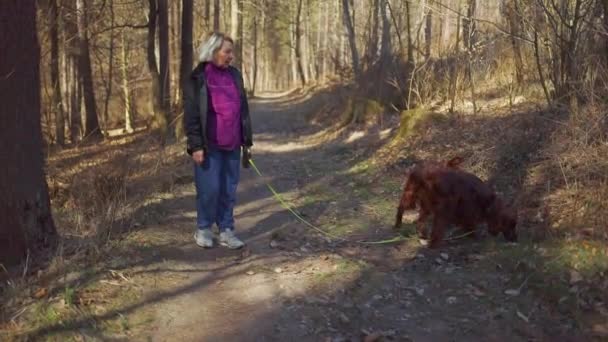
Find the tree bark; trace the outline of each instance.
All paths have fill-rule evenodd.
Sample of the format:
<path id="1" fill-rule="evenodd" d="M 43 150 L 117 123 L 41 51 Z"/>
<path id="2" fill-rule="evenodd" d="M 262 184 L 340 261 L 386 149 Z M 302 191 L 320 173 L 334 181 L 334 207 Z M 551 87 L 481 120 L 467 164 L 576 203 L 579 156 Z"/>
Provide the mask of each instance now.
<path id="1" fill-rule="evenodd" d="M 425 56 L 427 59 L 430 58 L 431 54 L 432 38 L 432 26 L 433 22 L 432 17 L 432 11 L 428 10 L 426 15 L 425 32 Z"/>
<path id="2" fill-rule="evenodd" d="M 193 10 L 194 12 L 193 4 L 194 0 L 183 0 L 182 5 L 182 18 L 181 47 L 180 79 L 180 83 L 183 89 L 185 82 L 189 79 L 190 73 L 193 67 Z"/>
<path id="3" fill-rule="evenodd" d="M 406 14 L 407 36 L 407 49 L 408 63 L 415 63 L 414 58 L 414 50 L 412 38 L 411 25 L 411 17 L 410 4 L 411 3 L 407 2 L 405 3 L 406 9 Z"/>
<path id="4" fill-rule="evenodd" d="M 65 34 L 64 49 L 66 52 L 66 84 L 67 102 L 69 106 L 69 110 L 70 142 L 73 144 L 79 142 L 82 137 L 83 129 L 82 125 L 81 104 L 81 95 L 79 78 L 79 46 L 77 22 L 76 0 L 69 0 L 69 2 L 64 3 L 65 7 L 63 13 L 63 20 L 65 24 Z"/>
<path id="5" fill-rule="evenodd" d="M 103 119 L 104 129 L 107 131 L 109 128 L 109 104 L 112 93 L 113 78 L 114 70 L 114 31 L 115 21 L 114 2 L 113 0 L 109 0 L 110 16 L 110 35 L 108 63 L 108 78 L 105 101 Z"/>
<path id="6" fill-rule="evenodd" d="M 242 69 L 242 32 L 243 34 L 242 25 L 242 0 L 231 0 L 231 27 L 230 34 L 234 41 L 235 41 L 234 48 L 235 59 L 234 63 L 237 68 Z"/>
<path id="7" fill-rule="evenodd" d="M 387 10 L 388 4 L 388 0 L 381 0 L 381 5 L 380 9 L 382 20 L 382 39 L 380 51 L 380 57 L 382 61 L 386 61 L 390 57 L 392 48 L 390 30 L 390 22 L 388 16 Z"/>
<path id="8" fill-rule="evenodd" d="M 253 60 L 252 67 L 252 85 L 251 94 L 255 96 L 258 74 L 258 24 L 257 17 L 252 18 L 253 28 L 252 32 L 253 38 L 253 51 L 252 56 Z"/>
<path id="9" fill-rule="evenodd" d="M 302 86 L 305 86 L 307 81 L 305 76 L 302 57 L 302 41 L 301 25 L 303 0 L 298 0 L 295 22 L 295 56 L 296 58 L 298 75 Z"/>
<path id="10" fill-rule="evenodd" d="M 80 52 L 79 72 L 82 84 L 85 103 L 86 116 L 85 127 L 85 137 L 92 139 L 102 139 L 103 135 L 100 129 L 96 105 L 91 63 L 88 32 L 88 0 L 77 0 L 78 30 Z"/>
<path id="11" fill-rule="evenodd" d="M 50 0 L 50 23 L 51 57 L 51 79 L 53 92 L 52 97 L 53 108 L 55 120 L 56 142 L 59 146 L 63 146 L 65 143 L 65 135 L 64 110 L 59 73 L 59 13 L 57 0 Z"/>
<path id="12" fill-rule="evenodd" d="M 605 41 L 604 51 L 605 51 L 604 55 L 607 69 L 608 67 L 608 0 L 602 0 L 603 10 L 603 14 L 604 20 L 603 25 Z"/>
<path id="13" fill-rule="evenodd" d="M 523 60 L 519 41 L 516 37 L 521 36 L 521 30 L 519 18 L 519 11 L 517 7 L 517 1 L 513 1 L 506 4 L 507 17 L 509 24 L 511 36 L 511 44 L 513 49 L 515 66 L 517 84 L 521 85 L 524 81 L 523 64 Z"/>
<path id="14" fill-rule="evenodd" d="M 171 105 L 170 76 L 170 65 L 169 42 L 169 24 L 168 7 L 167 0 L 158 0 L 158 17 L 159 39 L 160 70 L 160 81 L 161 105 L 165 113 L 169 113 Z"/>
<path id="15" fill-rule="evenodd" d="M 43 147 L 40 108 L 40 74 L 39 70 L 40 54 L 36 26 L 36 0 L 20 0 L 18 1 L 0 1 L 0 51 L 4 51 L 0 60 L 0 93 L 3 99 L 2 120 L 0 127 L 0 135 L 6 143 L 0 145 L 0 187 L 2 198 L 0 202 L 0 259 L 3 265 L 8 266 L 16 265 L 30 253 L 38 252 L 52 243 L 56 234 L 51 212 L 49 196 L 44 171 Z"/>
<path id="16" fill-rule="evenodd" d="M 149 0 L 148 28 L 147 47 L 147 57 L 148 67 L 151 77 L 152 110 L 154 114 L 154 118 L 152 124 L 152 128 L 158 131 L 161 140 L 161 144 L 163 144 L 168 128 L 167 125 L 167 119 L 165 111 L 163 110 L 161 94 L 161 80 L 157 65 L 155 53 L 155 42 L 157 18 L 157 11 L 156 0 Z"/>
<path id="17" fill-rule="evenodd" d="M 211 27 L 210 23 L 211 15 L 210 17 L 211 11 L 211 0 L 205 0 L 204 5 L 204 17 L 205 23 L 207 30 Z"/>
<path id="18" fill-rule="evenodd" d="M 217 32 L 218 31 L 220 30 L 220 0 L 214 0 L 214 15 L 213 30 Z"/>
<path id="19" fill-rule="evenodd" d="M 133 132 L 131 104 L 131 97 L 129 85 L 128 59 L 127 52 L 127 43 L 125 37 L 125 33 L 123 29 L 122 33 L 121 60 L 121 67 L 123 83 L 122 85 L 123 89 L 125 122 L 125 127 L 124 129 L 126 133 L 131 133 Z"/>
<path id="20" fill-rule="evenodd" d="M 355 32 L 354 28 L 354 24 L 351 20 L 350 12 L 349 7 L 349 0 L 342 0 L 343 20 L 344 25 L 347 32 L 351 52 L 353 68 L 355 79 L 356 81 L 360 80 L 361 72 L 359 61 L 359 57 L 356 45 Z"/>

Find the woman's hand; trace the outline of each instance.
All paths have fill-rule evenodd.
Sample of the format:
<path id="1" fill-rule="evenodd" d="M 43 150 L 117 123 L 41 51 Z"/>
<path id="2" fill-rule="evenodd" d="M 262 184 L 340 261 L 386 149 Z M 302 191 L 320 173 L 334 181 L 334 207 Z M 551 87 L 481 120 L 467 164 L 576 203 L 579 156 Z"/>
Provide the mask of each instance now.
<path id="1" fill-rule="evenodd" d="M 192 158 L 197 165 L 202 165 L 202 164 L 204 161 L 204 152 L 203 150 L 199 150 L 192 153 Z"/>

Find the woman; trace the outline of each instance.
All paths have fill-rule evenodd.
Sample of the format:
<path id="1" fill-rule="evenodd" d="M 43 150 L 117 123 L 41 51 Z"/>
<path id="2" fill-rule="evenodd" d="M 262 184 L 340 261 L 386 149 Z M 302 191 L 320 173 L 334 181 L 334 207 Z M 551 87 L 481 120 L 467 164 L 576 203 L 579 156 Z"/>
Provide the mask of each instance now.
<path id="1" fill-rule="evenodd" d="M 207 249 L 213 246 L 212 224 L 216 224 L 220 232 L 219 240 L 220 244 L 232 249 L 240 248 L 245 244 L 234 235 L 234 220 L 233 211 L 236 200 L 236 191 L 239 180 L 241 147 L 243 152 L 249 154 L 249 148 L 252 144 L 252 132 L 247 99 L 242 76 L 239 70 L 230 65 L 234 58 L 233 49 L 233 39 L 221 33 L 215 33 L 201 46 L 198 66 L 192 71 L 190 79 L 184 85 L 184 124 L 187 137 L 187 151 L 194 161 L 194 175 L 196 188 L 197 228 L 195 238 L 196 244 Z"/>

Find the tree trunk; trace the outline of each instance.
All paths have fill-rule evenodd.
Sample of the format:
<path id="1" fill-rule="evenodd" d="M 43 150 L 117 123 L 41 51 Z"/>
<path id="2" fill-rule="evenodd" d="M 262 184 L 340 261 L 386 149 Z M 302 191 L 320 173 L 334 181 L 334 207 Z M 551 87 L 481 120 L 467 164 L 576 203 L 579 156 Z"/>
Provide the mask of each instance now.
<path id="1" fill-rule="evenodd" d="M 517 4 L 517 1 L 513 1 L 513 2 L 506 4 L 507 17 L 509 24 L 511 36 L 510 39 L 513 50 L 517 84 L 522 85 L 524 80 L 523 66 L 523 62 L 520 44 L 518 39 L 515 37 L 519 37 L 521 34 L 520 22 L 519 17 L 519 12 Z"/>
<path id="2" fill-rule="evenodd" d="M 81 141 L 83 133 L 82 115 L 81 111 L 82 99 L 82 88 L 81 86 L 78 66 L 79 60 L 78 56 L 72 56 L 72 61 L 70 67 L 70 86 L 71 84 L 70 91 L 71 94 L 70 99 L 70 121 L 71 143 L 77 143 Z"/>
<path id="3" fill-rule="evenodd" d="M 83 132 L 81 110 L 81 95 L 79 78 L 79 54 L 78 56 L 79 47 L 77 21 L 76 0 L 69 0 L 68 4 L 64 3 L 65 7 L 63 13 L 63 20 L 65 24 L 64 51 L 66 51 L 66 85 L 67 101 L 69 108 L 68 117 L 69 115 L 70 141 L 73 144 L 78 143 L 82 137 Z"/>
<path id="4" fill-rule="evenodd" d="M 253 60 L 252 67 L 252 84 L 251 95 L 255 95 L 256 91 L 256 87 L 258 75 L 258 24 L 257 17 L 252 17 L 253 28 L 252 32 L 253 38 L 253 51 L 252 56 Z"/>
<path id="5" fill-rule="evenodd" d="M 291 86 L 295 86 L 297 82 L 298 78 L 298 67 L 297 69 L 298 62 L 296 57 L 296 53 L 295 40 L 296 31 L 295 26 L 296 28 L 295 22 L 290 26 L 292 27 L 290 35 L 290 42 L 291 50 L 290 48 L 291 70 L 291 76 L 290 80 L 291 82 Z"/>
<path id="6" fill-rule="evenodd" d="M 406 14 L 407 36 L 407 49 L 408 63 L 415 63 L 414 58 L 414 50 L 412 38 L 411 27 L 411 15 L 410 4 L 411 3 L 407 2 L 405 3 L 406 9 Z"/>
<path id="7" fill-rule="evenodd" d="M 368 65 L 373 65 L 376 60 L 378 49 L 378 42 L 379 20 L 380 4 L 380 0 L 373 0 L 372 6 L 371 17 L 372 22 L 370 26 L 368 49 L 367 53 L 367 57 Z"/>
<path id="8" fill-rule="evenodd" d="M 43 147 L 40 108 L 40 74 L 39 70 L 40 56 L 36 26 L 36 0 L 20 0 L 18 1 L 0 1 L 0 51 L 4 51 L 0 60 L 0 74 L 2 78 L 0 85 L 0 93 L 3 99 L 2 123 L 0 127 L 0 135 L 6 143 L 0 145 L 0 162 L 3 166 L 0 170 L 0 192 L 2 196 L 0 203 L 0 259 L 3 265 L 8 266 L 16 265 L 30 253 L 38 252 L 52 243 L 56 232 L 51 212 L 49 196 L 44 171 Z"/>
<path id="9" fill-rule="evenodd" d="M 211 0 L 205 0 L 204 5 L 204 19 L 207 30 L 209 30 L 210 26 L 211 26 L 210 23 L 211 15 L 210 17 L 211 11 Z"/>
<path id="10" fill-rule="evenodd" d="M 80 54 L 79 73 L 81 78 L 85 103 L 86 116 L 85 127 L 85 137 L 93 139 L 102 139 L 103 136 L 100 130 L 95 97 L 90 54 L 88 32 L 88 0 L 77 0 L 78 29 L 78 33 L 80 49 Z"/>
<path id="11" fill-rule="evenodd" d="M 56 136 L 56 142 L 59 146 L 63 146 L 65 142 L 64 108 L 62 98 L 60 77 L 59 76 L 59 35 L 58 31 L 59 25 L 59 17 L 57 0 L 50 0 L 50 22 L 51 58 L 51 79 L 53 92 L 52 97 L 53 108 L 55 120 Z"/>
<path id="12" fill-rule="evenodd" d="M 295 24 L 295 56 L 296 58 L 298 75 L 300 79 L 301 85 L 303 87 L 305 86 L 307 81 L 305 77 L 302 56 L 301 25 L 303 0 L 298 0 Z"/>
<path id="13" fill-rule="evenodd" d="M 355 79 L 356 81 L 360 80 L 361 72 L 359 61 L 358 50 L 357 52 L 354 24 L 351 20 L 350 12 L 349 7 L 349 0 L 342 0 L 343 18 L 343 22 L 348 35 L 348 38 L 351 52 L 353 68 Z"/>
<path id="14" fill-rule="evenodd" d="M 169 24 L 168 7 L 167 0 L 158 0 L 158 17 L 159 39 L 160 70 L 160 81 L 161 105 L 165 113 L 169 113 L 171 105 L 170 76 L 170 65 L 169 42 Z"/>
<path id="15" fill-rule="evenodd" d="M 133 133 L 132 118 L 132 114 L 130 100 L 131 102 L 131 96 L 129 86 L 128 60 L 127 51 L 127 43 L 125 37 L 125 32 L 123 29 L 122 33 L 121 66 L 123 85 L 122 83 L 123 90 L 125 118 L 125 127 L 124 129 L 126 133 Z"/>
<path id="16" fill-rule="evenodd" d="M 244 35 L 244 5 L 243 0 L 238 0 L 239 7 L 238 26 L 238 33 L 236 39 L 236 60 L 237 58 L 236 65 L 239 68 L 243 68 L 243 53 L 245 44 Z"/>
<path id="17" fill-rule="evenodd" d="M 381 5 L 380 9 L 382 20 L 382 39 L 380 53 L 380 57 L 383 62 L 390 58 L 392 48 L 391 43 L 390 27 L 390 23 L 387 12 L 388 0 L 381 0 Z"/>
<path id="18" fill-rule="evenodd" d="M 432 10 L 428 10 L 426 15 L 425 32 L 425 56 L 427 59 L 430 58 L 431 54 L 432 34 L 432 23 L 433 25 L 432 16 Z"/>
<path id="19" fill-rule="evenodd" d="M 475 36 L 476 24 L 474 19 L 476 10 L 476 0 L 468 0 L 467 9 L 467 17 L 463 18 L 463 41 L 465 49 L 469 51 L 471 50 L 475 44 Z"/>
<path id="20" fill-rule="evenodd" d="M 113 0 L 109 0 L 110 16 L 110 35 L 108 63 L 108 79 L 106 91 L 103 120 L 104 128 L 106 131 L 109 130 L 109 104 L 112 93 L 113 78 L 114 70 L 114 29 L 115 21 L 114 2 Z"/>
<path id="21" fill-rule="evenodd" d="M 147 56 L 148 68 L 151 75 L 151 88 L 152 110 L 154 114 L 154 118 L 152 124 L 152 128 L 157 131 L 161 141 L 161 144 L 164 144 L 166 134 L 168 130 L 166 112 L 163 110 L 161 92 L 161 80 L 157 65 L 155 53 L 155 43 L 157 16 L 156 0 L 149 0 L 148 28 L 147 47 Z"/>
<path id="22" fill-rule="evenodd" d="M 185 82 L 189 79 L 193 66 L 193 10 L 194 12 L 193 4 L 194 0 L 183 0 L 182 5 L 182 18 L 181 47 L 180 79 L 180 83 L 183 89 Z"/>
<path id="23" fill-rule="evenodd" d="M 173 93 L 169 95 L 170 100 L 172 104 L 177 104 L 180 102 L 181 92 L 181 88 L 179 84 L 180 80 L 181 63 L 180 59 L 181 45 L 181 9 L 182 1 L 172 1 L 169 6 L 169 22 L 168 26 L 171 33 L 169 40 L 169 55 L 172 59 L 170 65 L 170 87 Z"/>
<path id="24" fill-rule="evenodd" d="M 604 49 L 605 52 L 604 55 L 607 69 L 608 67 L 608 0 L 602 0 L 603 10 L 603 14 L 604 20 L 603 25 L 605 41 L 604 44 L 605 44 Z"/>
<path id="25" fill-rule="evenodd" d="M 230 34 L 235 42 L 234 47 L 235 61 L 235 66 L 240 69 L 242 68 L 242 46 L 243 32 L 242 27 L 243 21 L 242 4 L 242 0 L 231 0 L 231 29 Z"/>
<path id="26" fill-rule="evenodd" d="M 329 53 L 328 48 L 329 34 L 330 30 L 329 9 L 329 3 L 325 1 L 324 21 L 324 25 L 325 29 L 323 37 L 322 48 L 320 53 L 321 57 L 321 65 L 322 79 L 325 81 L 327 78 L 327 57 Z"/>
<path id="27" fill-rule="evenodd" d="M 220 0 L 214 0 L 214 15 L 213 30 L 217 32 L 218 31 L 220 30 Z"/>

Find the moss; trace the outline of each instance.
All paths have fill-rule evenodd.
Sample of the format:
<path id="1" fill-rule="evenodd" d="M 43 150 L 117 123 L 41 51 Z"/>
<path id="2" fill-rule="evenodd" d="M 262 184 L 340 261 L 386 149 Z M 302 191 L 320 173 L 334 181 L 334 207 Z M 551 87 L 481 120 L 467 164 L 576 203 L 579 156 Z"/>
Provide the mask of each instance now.
<path id="1" fill-rule="evenodd" d="M 415 132 L 420 129 L 421 126 L 431 123 L 439 122 L 446 119 L 444 115 L 436 113 L 428 112 L 424 107 L 412 108 L 414 109 L 405 110 L 401 112 L 401 121 L 399 125 L 399 134 L 395 137 L 400 138 L 405 138 L 411 135 Z"/>
<path id="2" fill-rule="evenodd" d="M 378 118 L 385 110 L 384 106 L 377 101 L 371 99 L 363 98 L 352 99 L 352 98 L 347 101 L 342 114 L 342 122 L 343 126 L 353 124 L 358 124 L 370 122 L 379 120 Z"/>

